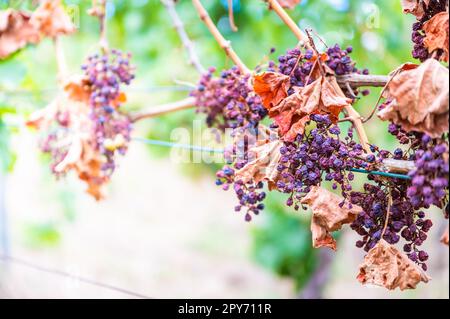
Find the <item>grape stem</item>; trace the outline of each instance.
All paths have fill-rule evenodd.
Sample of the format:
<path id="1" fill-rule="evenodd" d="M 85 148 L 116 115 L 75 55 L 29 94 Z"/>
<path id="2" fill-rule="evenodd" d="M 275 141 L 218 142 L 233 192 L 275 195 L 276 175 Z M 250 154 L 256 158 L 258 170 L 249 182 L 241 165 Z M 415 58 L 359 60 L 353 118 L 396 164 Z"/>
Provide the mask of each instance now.
<path id="1" fill-rule="evenodd" d="M 54 37 L 53 39 L 55 54 L 55 56 L 57 64 L 57 78 L 59 83 L 62 83 L 67 76 L 68 74 L 68 70 L 64 52 L 61 42 L 59 37 Z"/>
<path id="2" fill-rule="evenodd" d="M 189 63 L 201 74 L 207 72 L 203 65 L 202 65 L 194 47 L 194 45 L 192 41 L 189 37 L 184 27 L 184 25 L 176 10 L 174 0 L 160 0 L 165 7 L 169 14 L 175 28 L 181 40 L 182 44 L 188 53 L 189 59 Z"/>
<path id="3" fill-rule="evenodd" d="M 140 111 L 135 113 L 132 113 L 129 117 L 131 122 L 136 122 L 140 120 L 145 119 L 151 118 L 163 115 L 169 113 L 186 109 L 194 108 L 195 104 L 195 98 L 189 97 L 182 100 L 170 103 L 160 105 L 151 107 L 145 110 Z"/>
<path id="4" fill-rule="evenodd" d="M 247 66 L 245 65 L 233 49 L 231 45 L 230 41 L 226 40 L 213 22 L 208 13 L 199 0 L 192 0 L 192 2 L 201 19 L 205 24 L 210 32 L 227 55 L 241 71 L 242 73 L 247 74 L 251 73 Z"/>
<path id="5" fill-rule="evenodd" d="M 99 19 L 100 27 L 100 33 L 99 44 L 100 48 L 103 53 L 107 53 L 108 51 L 107 29 L 106 16 L 106 1 L 108 0 L 92 0 L 92 8 L 88 10 L 89 15 L 96 17 Z"/>
<path id="6" fill-rule="evenodd" d="M 229 22 L 231 29 L 233 32 L 237 32 L 238 30 L 238 29 L 235 23 L 234 19 L 233 4 L 233 0 L 228 0 L 228 8 Z"/>
<path id="7" fill-rule="evenodd" d="M 389 188 L 388 199 L 388 203 L 386 213 L 385 221 L 384 225 L 380 238 L 380 240 L 384 238 L 383 237 L 386 231 L 388 225 L 390 213 L 391 208 L 392 204 L 392 198 L 391 191 Z"/>

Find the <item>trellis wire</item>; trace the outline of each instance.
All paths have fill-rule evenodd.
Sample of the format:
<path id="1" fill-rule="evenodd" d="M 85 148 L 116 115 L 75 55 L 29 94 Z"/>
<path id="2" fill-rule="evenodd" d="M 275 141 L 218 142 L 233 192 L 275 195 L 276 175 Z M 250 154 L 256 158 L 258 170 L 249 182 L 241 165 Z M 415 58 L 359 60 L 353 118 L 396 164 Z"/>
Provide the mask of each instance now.
<path id="1" fill-rule="evenodd" d="M 5 200 L 6 184 L 6 174 L 1 170 L 2 168 L 0 167 L 0 241 L 1 245 L 0 249 L 2 254 L 10 254 L 9 234 L 8 223 L 7 213 L 7 209 Z"/>
<path id="2" fill-rule="evenodd" d="M 167 141 L 157 140 L 153 139 L 149 139 L 138 137 L 133 138 L 134 142 L 135 141 L 141 142 L 145 144 L 159 146 L 167 147 L 171 147 L 190 150 L 192 151 L 209 152 L 220 153 L 224 153 L 224 149 L 207 148 L 196 145 L 175 143 Z M 393 173 L 380 171 L 367 170 L 354 168 L 351 168 L 350 171 L 367 174 L 371 174 L 376 175 L 388 177 L 402 179 L 410 179 L 410 176 L 402 174 Z"/>
<path id="3" fill-rule="evenodd" d="M 103 283 L 76 275 L 71 274 L 67 272 L 59 270 L 41 266 L 27 261 L 22 259 L 6 255 L 0 255 L 0 261 L 7 263 L 13 263 L 19 265 L 42 272 L 43 272 L 74 280 L 113 291 L 138 298 L 145 299 L 151 299 L 151 297 L 122 288 L 118 287 L 108 284 Z"/>

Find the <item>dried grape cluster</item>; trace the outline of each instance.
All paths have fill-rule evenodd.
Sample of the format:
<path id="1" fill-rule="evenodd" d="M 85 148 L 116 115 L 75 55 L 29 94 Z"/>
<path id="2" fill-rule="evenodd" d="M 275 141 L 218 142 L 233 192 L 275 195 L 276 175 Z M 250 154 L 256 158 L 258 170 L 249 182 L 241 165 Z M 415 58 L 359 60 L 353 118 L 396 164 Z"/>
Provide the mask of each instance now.
<path id="1" fill-rule="evenodd" d="M 413 160 L 416 168 L 409 173 L 411 180 L 391 178 L 387 179 L 369 174 L 368 179 L 374 183 L 365 183 L 363 192 L 352 192 L 350 197 L 352 203 L 361 206 L 364 210 L 350 226 L 363 238 L 356 243 L 357 247 L 362 247 L 367 251 L 373 248 L 381 238 L 391 244 L 397 244 L 402 238 L 405 242 L 403 248 L 409 258 L 420 265 L 424 270 L 428 269 L 426 263 L 428 256 L 427 252 L 419 248 L 427 238 L 427 233 L 433 225 L 431 220 L 426 219 L 424 209 L 428 209 L 432 204 L 442 209 L 448 202 L 448 177 L 449 165 L 443 154 L 448 152 L 448 143 L 436 139 L 432 139 L 426 134 L 413 131 L 407 132 L 398 125 L 391 123 L 387 130 L 398 139 L 399 143 L 408 146 L 407 153 L 398 147 L 393 153 L 372 146 L 372 151 L 377 152 L 376 161 L 381 161 L 386 158 L 391 157 L 398 160 Z M 387 221 L 385 216 L 389 216 Z"/>
<path id="2" fill-rule="evenodd" d="M 93 122 L 94 128 L 94 134 L 97 148 L 106 159 L 102 169 L 110 175 L 115 169 L 115 162 L 114 158 L 116 153 L 124 155 L 127 149 L 128 142 L 130 141 L 131 123 L 129 119 L 120 109 L 121 104 L 125 101 L 124 96 L 120 89 L 120 85 L 129 85 L 134 78 L 134 68 L 130 63 L 131 54 L 126 54 L 116 50 L 112 50 L 111 52 L 100 55 L 96 54 L 89 57 L 83 66 L 85 81 L 89 89 L 90 95 L 90 117 Z"/>
<path id="3" fill-rule="evenodd" d="M 256 127 L 259 122 L 268 114 L 262 103 L 261 98 L 255 94 L 249 82 L 250 76 L 242 74 L 238 67 L 235 66 L 230 69 L 222 71 L 219 78 L 214 76 L 215 68 L 210 68 L 207 73 L 202 76 L 196 89 L 191 92 L 191 96 L 196 98 L 197 112 L 206 114 L 206 122 L 209 127 L 215 127 L 221 130 L 229 128 L 234 129 L 240 127 Z"/>
<path id="4" fill-rule="evenodd" d="M 224 154 L 227 164 L 220 170 L 216 174 L 216 185 L 221 186 L 225 190 L 229 190 L 231 185 L 240 203 L 234 208 L 237 213 L 245 210 L 245 221 L 252 221 L 252 214 L 257 215 L 264 209 L 264 205 L 262 202 L 265 198 L 267 194 L 263 191 L 264 183 L 262 182 L 255 183 L 253 180 L 245 181 L 236 176 L 236 172 L 244 167 L 251 159 L 251 154 L 248 150 L 249 146 L 255 143 L 257 136 L 257 131 L 247 129 L 246 134 L 238 136 L 236 143 L 226 148 Z"/>
<path id="5" fill-rule="evenodd" d="M 399 126 L 391 123 L 388 129 L 401 143 L 409 146 L 410 154 L 397 150 L 397 159 L 404 159 L 413 160 L 416 168 L 408 173 L 411 178 L 411 184 L 408 188 L 407 194 L 416 209 L 424 208 L 428 208 L 433 205 L 443 209 L 448 200 L 448 181 L 449 177 L 448 146 L 448 142 L 444 139 L 433 139 L 427 134 L 416 132 L 406 132 Z"/>
<path id="6" fill-rule="evenodd" d="M 421 265 L 424 270 L 428 269 L 425 262 L 428 258 L 428 254 L 419 248 L 427 238 L 427 233 L 430 229 L 432 225 L 431 220 L 425 218 L 425 213 L 421 210 L 416 210 L 407 196 L 408 182 L 402 179 L 385 178 L 369 174 L 368 179 L 374 183 L 364 183 L 364 191 L 360 192 L 352 192 L 350 196 L 351 202 L 363 208 L 363 212 L 357 216 L 357 219 L 351 224 L 351 228 L 359 234 L 363 239 L 356 241 L 356 246 L 368 251 L 374 247 L 381 238 L 390 244 L 398 244 L 402 237 L 405 242 L 403 249 L 411 260 Z"/>
<path id="7" fill-rule="evenodd" d="M 298 47 L 287 51 L 285 55 L 279 56 L 278 60 L 279 64 L 278 67 L 280 72 L 285 75 L 290 76 L 291 80 L 291 85 L 303 87 L 313 82 L 313 80 L 310 75 L 314 64 L 313 60 L 314 52 L 309 49 L 303 53 Z M 344 75 L 354 73 L 370 74 L 367 69 L 359 70 L 355 67 L 355 62 L 351 59 L 349 55 L 354 49 L 350 46 L 343 51 L 337 43 L 336 45 L 326 50 L 326 59 L 325 64 L 338 75 Z M 366 95 L 370 92 L 365 89 L 362 93 Z M 292 87 L 290 93 L 294 93 Z"/>
<path id="8" fill-rule="evenodd" d="M 448 9 L 449 1 L 447 0 L 432 0 L 428 1 L 421 1 L 419 5 L 423 6 L 424 15 L 417 21 L 413 23 L 412 30 L 412 34 L 411 38 L 414 44 L 412 52 L 412 56 L 422 62 L 431 57 L 431 56 L 427 49 L 424 45 L 425 33 L 423 29 L 424 24 L 437 14 L 445 11 Z M 438 54 L 434 56 L 437 60 L 443 54 L 443 50 L 439 50 Z"/>
<path id="9" fill-rule="evenodd" d="M 70 147 L 70 130 L 69 126 L 71 122 L 72 117 L 69 111 L 58 111 L 55 115 L 54 121 L 48 131 L 43 138 L 39 140 L 39 147 L 42 152 L 50 155 L 51 160 L 50 165 L 51 172 L 57 177 L 61 177 L 64 173 L 57 169 L 58 164 L 62 162 L 67 155 L 69 151 Z"/>
<path id="10" fill-rule="evenodd" d="M 362 158 L 364 152 L 361 145 L 353 141 L 353 133 L 351 129 L 343 141 L 340 137 L 340 130 L 338 126 L 333 124 L 328 115 L 318 115 L 311 115 L 311 120 L 316 126 L 310 132 L 298 135 L 295 142 L 291 143 L 286 142 L 284 146 L 280 150 L 282 156 L 277 169 L 280 173 L 281 177 L 276 186 L 280 192 L 291 194 L 286 203 L 289 207 L 293 205 L 296 210 L 300 207 L 299 202 L 305 194 L 309 192 L 311 186 L 321 185 L 322 179 L 333 182 L 332 187 L 335 190 L 340 184 L 341 191 L 345 199 L 348 192 L 352 190 L 350 183 L 354 178 L 354 174 L 348 170 L 356 167 L 363 168 L 368 167 L 368 163 Z"/>

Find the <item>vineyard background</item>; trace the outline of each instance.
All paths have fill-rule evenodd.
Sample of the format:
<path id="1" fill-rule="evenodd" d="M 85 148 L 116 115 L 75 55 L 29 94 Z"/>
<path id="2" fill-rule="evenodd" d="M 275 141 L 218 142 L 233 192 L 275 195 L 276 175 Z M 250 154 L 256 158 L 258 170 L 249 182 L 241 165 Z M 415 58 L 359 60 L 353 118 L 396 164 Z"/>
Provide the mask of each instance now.
<path id="1" fill-rule="evenodd" d="M 71 178 L 56 183 L 48 171 L 47 160 L 40 155 L 36 147 L 36 134 L 15 125 L 29 113 L 46 105 L 56 94 L 56 67 L 51 40 L 47 40 L 37 47 L 29 48 L 0 63 L 0 147 L 4 175 L 5 206 L 11 254 L 37 263 L 116 285 L 154 297 L 295 297 L 313 275 L 322 258 L 311 248 L 308 214 L 286 211 L 280 204 L 285 197 L 272 194 L 268 199 L 268 209 L 252 223 L 245 223 L 240 215 L 233 214 L 234 199 L 232 194 L 224 192 L 214 186 L 214 167 L 201 164 L 176 164 L 169 162 L 169 149 L 132 142 L 129 154 L 120 161 L 120 168 L 114 176 L 105 202 L 97 203 L 85 194 L 81 185 Z M 165 9 L 158 0 L 116 1 L 109 2 L 109 36 L 112 46 L 133 52 L 138 78 L 128 90 L 130 110 L 183 98 L 188 92 L 173 90 L 174 80 L 195 82 L 199 75 L 186 63 L 187 58 Z M 373 74 L 386 74 L 404 61 L 411 61 L 410 27 L 414 17 L 402 15 L 399 1 L 351 1 L 345 0 L 305 1 L 290 13 L 302 28 L 311 26 L 330 44 L 339 43 L 354 46 L 353 57 L 361 67 L 367 67 Z M 430 255 L 430 274 L 435 280 L 412 291 L 396 292 L 365 288 L 354 280 L 363 252 L 353 248 L 356 236 L 349 231 L 342 233 L 339 252 L 332 259 L 331 274 L 322 296 L 359 298 L 380 297 L 423 298 L 448 298 L 448 248 L 439 244 L 439 237 L 444 229 L 443 220 L 437 217 L 426 246 Z M 212 17 L 248 66 L 257 65 L 276 46 L 278 54 L 295 45 L 296 39 L 273 13 L 269 12 L 260 0 L 235 1 L 237 33 L 230 31 L 225 1 L 204 1 Z M 0 264 L 0 297 L 127 297 L 122 294 L 18 266 Z M 180 1 L 177 8 L 204 64 L 220 68 L 232 65 L 198 19 L 189 1 Z M 79 33 L 62 39 L 71 71 L 76 72 L 84 56 L 95 51 L 97 22 L 85 14 L 88 1 L 65 1 L 79 9 Z M 171 130 L 176 127 L 190 127 L 195 115 L 192 109 L 139 123 L 133 135 L 169 141 Z M 383 147 L 392 148 L 394 140 L 379 133 L 386 123 L 374 121 L 366 125 L 369 137 Z M 376 101 L 379 90 L 373 88 L 372 95 L 355 106 L 363 114 L 367 114 Z"/>

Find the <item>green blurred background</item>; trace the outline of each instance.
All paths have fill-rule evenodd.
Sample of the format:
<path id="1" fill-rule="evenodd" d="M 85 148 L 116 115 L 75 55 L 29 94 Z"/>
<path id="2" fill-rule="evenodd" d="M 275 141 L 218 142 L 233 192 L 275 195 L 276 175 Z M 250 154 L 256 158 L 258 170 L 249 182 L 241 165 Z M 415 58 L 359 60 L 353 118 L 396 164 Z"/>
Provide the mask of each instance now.
<path id="1" fill-rule="evenodd" d="M 175 81 L 196 82 L 200 75 L 187 62 L 187 54 L 183 49 L 167 12 L 158 0 L 117 0 L 108 2 L 108 35 L 111 47 L 133 52 L 133 62 L 137 67 L 137 79 L 128 90 L 129 102 L 126 106 L 130 111 L 180 99 L 186 96 L 189 92 L 169 89 Z M 289 12 L 302 28 L 311 27 L 330 45 L 338 43 L 343 47 L 350 45 L 354 48 L 352 56 L 359 68 L 368 68 L 372 74 L 387 74 L 402 62 L 411 61 L 410 29 L 413 18 L 402 14 L 400 1 L 344 0 L 304 0 L 296 9 Z M 267 208 L 248 234 L 251 239 L 250 257 L 263 267 L 279 275 L 292 279 L 294 295 L 321 297 L 324 284 L 323 272 L 329 272 L 334 259 L 329 254 L 312 250 L 308 216 L 303 213 L 293 213 L 284 207 L 285 196 L 271 193 L 267 200 Z M 14 149 L 9 142 L 12 134 L 20 134 L 20 129 L 16 127 L 31 112 L 44 106 L 57 94 L 56 65 L 51 40 L 45 40 L 37 46 L 26 48 L 5 61 L 0 61 L 0 146 L 2 175 L 13 174 L 15 158 Z M 269 11 L 262 0 L 234 0 L 235 21 L 240 31 L 233 33 L 229 27 L 226 0 L 203 0 L 205 6 L 225 37 L 230 40 L 237 53 L 248 66 L 252 68 L 283 53 L 296 45 L 296 39 L 273 11 Z M 27 223 L 20 234 L 22 243 L 35 250 L 57 249 L 65 235 L 65 229 L 77 220 L 77 212 L 74 203 L 82 194 L 74 194 L 71 189 L 60 188 L 51 200 L 58 201 L 59 215 Z M 98 22 L 86 14 L 90 1 L 65 0 L 65 5 L 72 9 L 79 28 L 77 33 L 62 40 L 71 72 L 77 72 L 84 58 L 97 50 Z M 177 9 L 204 65 L 220 69 L 230 67 L 230 62 L 199 19 L 189 0 L 179 0 Z M 193 119 L 200 116 L 189 110 L 144 121 L 136 127 L 136 134 L 154 139 L 169 140 L 173 127 L 190 127 Z M 370 140 L 383 147 L 392 149 L 394 142 L 384 129 L 386 124 L 375 120 L 367 125 Z M 179 165 L 180 172 L 192 180 L 212 177 L 218 166 L 201 164 Z M 356 108 L 364 115 L 369 113 L 378 99 L 379 89 L 373 89 L 372 94 L 357 103 Z M 149 145 L 148 150 L 153 158 L 166 159 L 170 150 Z M 15 8 L 31 8 L 30 1 L 15 2 Z M 43 171 L 47 170 L 47 159 L 41 157 L 40 166 Z M 44 189 L 55 181 L 47 173 Z M 8 8 L 9 2 L 4 0 L 0 4 L 1 9 Z M 276 53 L 269 55 L 270 48 L 276 48 Z M 215 187 L 211 178 L 211 188 Z"/>

